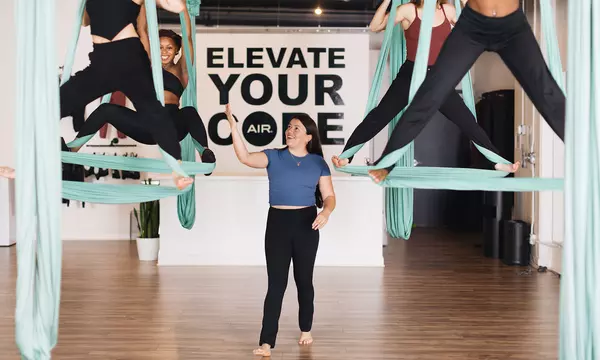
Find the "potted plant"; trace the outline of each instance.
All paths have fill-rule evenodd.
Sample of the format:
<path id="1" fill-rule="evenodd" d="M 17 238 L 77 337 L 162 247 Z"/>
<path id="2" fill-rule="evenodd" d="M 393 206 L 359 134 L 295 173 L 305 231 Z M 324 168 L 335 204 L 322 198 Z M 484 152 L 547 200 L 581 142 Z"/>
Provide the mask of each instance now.
<path id="1" fill-rule="evenodd" d="M 160 204 L 158 200 L 148 202 L 140 203 L 140 208 L 139 213 L 134 207 L 134 214 L 138 224 L 139 236 L 136 240 L 139 260 L 144 261 L 155 261 L 158 259 L 159 243 L 160 206 Z M 148 183 L 152 183 L 150 179 Z"/>

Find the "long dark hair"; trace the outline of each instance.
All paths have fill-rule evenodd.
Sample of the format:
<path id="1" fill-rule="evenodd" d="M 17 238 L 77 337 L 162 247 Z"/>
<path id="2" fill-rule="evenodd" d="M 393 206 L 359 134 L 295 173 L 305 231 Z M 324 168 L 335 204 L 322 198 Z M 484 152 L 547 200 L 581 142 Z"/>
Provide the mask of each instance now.
<path id="1" fill-rule="evenodd" d="M 296 119 L 300 121 L 306 129 L 307 135 L 311 135 L 312 139 L 308 142 L 307 147 L 307 151 L 311 154 L 315 154 L 324 157 L 322 149 L 322 145 L 320 140 L 318 128 L 314 120 L 309 116 L 305 114 L 296 114 L 293 119 Z M 317 185 L 315 193 L 316 206 L 319 208 L 323 208 L 323 200 L 318 183 Z M 284 149 L 288 148 L 286 146 Z"/>

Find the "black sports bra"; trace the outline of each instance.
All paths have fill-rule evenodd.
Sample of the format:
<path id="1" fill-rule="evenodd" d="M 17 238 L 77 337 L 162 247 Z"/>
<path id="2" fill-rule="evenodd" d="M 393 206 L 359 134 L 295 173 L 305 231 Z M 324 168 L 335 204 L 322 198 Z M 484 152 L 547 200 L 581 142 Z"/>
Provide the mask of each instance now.
<path id="1" fill-rule="evenodd" d="M 177 76 L 163 68 L 163 74 L 164 90 L 171 92 L 177 96 L 177 97 L 181 97 L 183 93 L 184 89 L 183 85 Z"/>
<path id="2" fill-rule="evenodd" d="M 86 10 L 89 16 L 90 22 L 91 34 L 99 36 L 111 40 L 123 30 L 127 25 L 131 24 L 136 25 L 140 9 L 140 6 L 131 0 L 86 0 Z"/>

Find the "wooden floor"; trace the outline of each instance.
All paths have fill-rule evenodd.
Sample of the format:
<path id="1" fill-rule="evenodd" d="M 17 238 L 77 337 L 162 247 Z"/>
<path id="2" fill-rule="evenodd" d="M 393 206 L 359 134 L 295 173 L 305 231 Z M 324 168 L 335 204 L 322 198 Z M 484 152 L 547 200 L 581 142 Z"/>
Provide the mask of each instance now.
<path id="1" fill-rule="evenodd" d="M 527 360 L 557 359 L 559 280 L 553 273 L 523 273 L 524 269 L 504 266 L 498 261 L 484 258 L 474 239 L 430 230 L 418 230 L 410 241 L 393 240 L 385 251 L 386 269 L 338 268 L 317 268 L 315 275 L 316 309 L 313 332 L 315 343 L 302 349 L 296 343 L 298 334 L 296 291 L 291 275 L 280 323 L 280 334 L 271 359 L 360 360 L 520 359 Z M 63 284 L 59 342 L 52 359 L 161 359 L 257 359 L 250 353 L 257 343 L 266 284 L 265 270 L 259 267 L 251 268 L 218 267 L 160 268 L 138 262 L 135 243 L 123 242 L 65 242 L 64 247 Z M 14 248 L 0 248 L 0 359 L 19 360 L 14 338 L 14 319 L 16 268 L 16 252 Z"/>

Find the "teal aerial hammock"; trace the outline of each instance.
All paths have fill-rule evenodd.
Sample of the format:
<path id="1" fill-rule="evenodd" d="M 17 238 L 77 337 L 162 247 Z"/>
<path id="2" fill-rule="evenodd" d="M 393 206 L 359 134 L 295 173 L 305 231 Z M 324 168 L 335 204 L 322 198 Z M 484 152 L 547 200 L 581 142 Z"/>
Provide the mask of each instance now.
<path id="1" fill-rule="evenodd" d="M 192 56 L 195 56 L 195 52 L 189 49 L 189 41 L 183 41 L 185 59 L 188 71 L 188 84 L 182 96 L 182 106 L 193 106 L 197 111 L 197 97 L 196 62 L 192 62 Z M 195 200 L 195 186 L 190 191 L 178 196 L 177 203 L 178 216 L 181 226 L 187 229 L 191 229 L 194 226 L 196 205 Z M 189 133 L 181 142 L 182 160 L 191 162 L 195 161 L 195 148 L 201 155 L 204 151 L 204 147 L 197 142 Z M 188 0 L 188 11 L 190 15 L 191 26 L 192 30 L 196 28 L 195 24 L 196 16 L 199 15 L 201 0 L 192 1 Z M 184 15 L 180 14 L 181 31 L 185 40 L 188 36 L 185 24 Z M 192 41 L 193 47 L 195 50 L 195 36 L 192 36 Z"/>
<path id="2" fill-rule="evenodd" d="M 565 153 L 565 233 L 563 251 L 561 280 L 559 360 L 597 360 L 600 356 L 600 106 L 600 93 L 598 89 L 600 84 L 600 4 L 597 0 L 578 0 L 568 2 L 568 84 L 569 94 L 566 105 Z"/>
<path id="3" fill-rule="evenodd" d="M 507 173 L 494 170 L 462 169 L 455 169 L 435 167 L 413 167 L 412 143 L 387 155 L 375 166 L 363 166 L 349 165 L 336 169 L 342 172 L 360 176 L 367 176 L 369 170 L 386 168 L 398 164 L 385 180 L 379 184 L 384 187 L 399 188 L 418 188 L 425 189 L 521 191 L 562 190 L 563 186 L 563 179 L 553 178 L 506 178 Z M 425 0 L 417 53 L 411 83 L 410 98 L 411 100 L 425 77 L 435 10 L 436 0 Z M 396 38 L 400 36 L 394 24 L 397 7 L 402 4 L 402 0 L 394 0 L 386 29 L 378 64 L 373 84 L 376 89 L 371 91 L 369 101 L 369 106 L 373 106 L 376 101 L 378 88 L 381 83 L 386 60 L 391 47 L 401 44 L 397 39 L 393 39 L 394 34 Z M 473 114 L 475 114 L 475 106 L 470 78 L 468 74 L 462 81 L 465 102 Z M 494 163 L 510 164 L 507 160 L 486 149 L 474 144 L 479 151 L 489 160 Z M 356 153 L 364 144 L 360 144 L 340 154 L 341 159 L 348 158 Z M 406 196 L 406 191 L 400 199 L 409 202 L 400 204 L 405 208 L 412 208 L 411 197 Z M 549 63 L 559 64 L 555 68 L 560 68 L 560 57 L 549 53 Z M 397 66 L 399 51 L 395 50 L 391 56 L 397 58 L 391 62 Z M 455 0 L 458 17 L 461 9 L 459 0 Z M 541 20 L 553 24 L 555 19 L 546 17 Z M 554 44 L 558 43 L 555 32 L 551 40 Z M 398 205 L 388 200 L 387 208 Z M 404 234 L 408 233 L 404 222 Z"/>
<path id="4" fill-rule="evenodd" d="M 135 203 L 172 196 L 186 195 L 193 196 L 193 184 L 182 191 L 174 187 L 160 187 L 140 185 L 128 185 L 94 184 L 63 181 L 63 197 L 69 199 L 90 202 L 114 204 Z M 190 156 L 190 140 L 185 140 L 181 146 L 187 149 L 185 161 L 180 165 L 172 156 L 161 150 L 165 161 L 124 157 L 117 159 L 110 159 L 109 157 L 66 152 L 62 152 L 62 161 L 66 163 L 97 166 L 114 169 L 144 171 L 158 173 L 170 173 L 174 171 L 185 176 L 189 174 L 207 174 L 213 172 L 216 163 L 194 163 L 193 149 Z M 164 96 L 158 34 L 158 24 L 155 0 L 145 0 L 151 55 L 152 70 L 155 89 L 158 98 L 164 105 Z M 67 81 L 70 77 L 73 67 L 81 23 L 85 7 L 85 0 L 80 0 L 80 4 L 77 12 L 72 39 L 69 48 L 61 84 Z M 193 202 L 188 198 L 183 209 L 178 209 L 180 221 L 187 229 L 193 225 Z M 190 72 L 190 85 L 186 89 L 187 93 L 183 101 L 189 101 L 190 97 L 195 97 L 195 69 L 188 67 Z M 188 0 L 187 4 L 191 14 L 198 14 L 200 0 Z M 87 136 L 68 144 L 69 147 L 81 146 L 93 136 Z M 191 141 L 201 154 L 204 148 L 192 140 Z M 105 103 L 109 101 L 111 94 L 106 94 L 101 101 Z"/>

